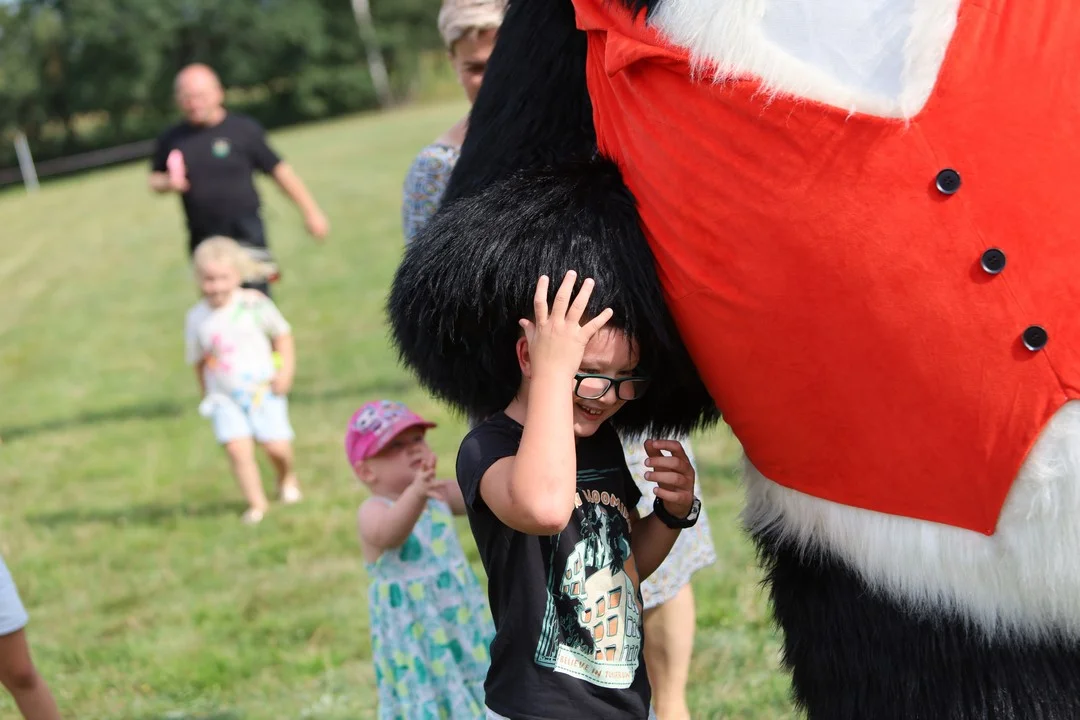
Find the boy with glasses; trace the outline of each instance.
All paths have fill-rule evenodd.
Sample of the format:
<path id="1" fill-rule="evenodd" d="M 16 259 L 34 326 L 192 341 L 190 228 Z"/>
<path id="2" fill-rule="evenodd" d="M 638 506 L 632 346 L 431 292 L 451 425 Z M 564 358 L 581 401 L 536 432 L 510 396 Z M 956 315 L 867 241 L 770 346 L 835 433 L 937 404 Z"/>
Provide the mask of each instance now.
<path id="1" fill-rule="evenodd" d="M 520 389 L 506 409 L 484 420 L 465 437 L 458 455 L 457 472 L 472 530 L 489 579 L 489 599 L 496 629 L 485 687 L 488 718 L 519 720 L 568 720 L 589 717 L 650 718 L 651 691 L 644 661 L 643 609 L 639 584 L 662 563 L 682 529 L 694 525 L 701 507 L 693 493 L 695 473 L 680 443 L 668 440 L 646 440 L 648 479 L 658 484 L 653 514 L 640 520 L 635 507 L 641 495 L 627 468 L 618 434 L 606 421 L 648 389 L 648 378 L 637 371 L 639 351 L 635 339 L 611 323 L 613 311 L 589 306 L 594 283 L 587 278 L 574 298 L 576 274 L 569 272 L 549 307 L 547 276 L 539 278 L 531 318 L 520 321 L 523 333 L 515 348 L 521 375 Z"/>

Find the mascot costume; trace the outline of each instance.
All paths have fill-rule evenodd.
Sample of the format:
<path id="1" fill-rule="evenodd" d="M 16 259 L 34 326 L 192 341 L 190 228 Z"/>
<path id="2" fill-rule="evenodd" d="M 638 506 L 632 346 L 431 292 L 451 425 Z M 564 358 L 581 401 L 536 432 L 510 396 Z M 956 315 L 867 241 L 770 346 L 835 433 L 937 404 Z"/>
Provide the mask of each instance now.
<path id="1" fill-rule="evenodd" d="M 796 703 L 812 720 L 1075 720 L 1080 717 L 1080 134 L 1080 3 L 1058 0 L 512 0 L 471 118 L 468 136 L 439 214 L 405 254 L 388 305 L 395 342 L 404 361 L 433 392 L 474 417 L 505 407 L 518 383 L 513 343 L 540 273 L 558 278 L 569 267 L 597 279 L 596 303 L 616 309 L 615 323 L 638 336 L 654 386 L 616 416 L 623 430 L 682 431 L 714 423 L 721 412 L 745 450 L 746 527 L 758 546 Z"/>

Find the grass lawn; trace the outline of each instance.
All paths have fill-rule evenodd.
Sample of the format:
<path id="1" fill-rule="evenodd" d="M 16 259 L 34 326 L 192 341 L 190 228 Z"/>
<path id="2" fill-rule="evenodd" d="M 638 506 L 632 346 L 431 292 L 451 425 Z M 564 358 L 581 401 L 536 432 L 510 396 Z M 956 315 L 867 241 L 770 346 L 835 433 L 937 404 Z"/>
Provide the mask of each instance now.
<path id="1" fill-rule="evenodd" d="M 274 134 L 273 141 L 309 184 L 333 222 L 333 237 L 322 247 L 307 239 L 296 211 L 268 183 L 262 183 L 269 237 L 286 273 L 274 296 L 296 331 L 299 365 L 291 406 L 305 503 L 274 509 L 258 528 L 240 525 L 242 503 L 206 421 L 198 415 L 196 379 L 183 364 L 183 313 L 197 298 L 187 267 L 180 207 L 175 198 L 156 198 L 145 189 L 145 166 L 127 167 L 51 184 L 33 198 L 16 189 L 0 194 L 0 547 L 32 616 L 29 634 L 37 660 L 69 718 L 90 719 L 374 718 L 365 576 L 355 539 L 354 518 L 362 493 L 352 480 L 341 446 L 343 426 L 357 405 L 378 395 L 402 399 L 442 424 L 431 436 L 444 472 L 450 471 L 465 424 L 427 396 L 400 367 L 388 345 L 381 306 L 402 247 L 398 210 L 401 180 L 414 152 L 460 116 L 465 106 L 453 103 L 335 121 Z M 787 678 L 777 671 L 778 641 L 770 623 L 752 550 L 738 528 L 737 443 L 722 430 L 695 441 L 720 563 L 696 578 L 699 617 L 690 701 L 695 718 L 791 718 Z M 15 714 L 10 698 L 0 691 L 0 718 Z M 475 562 L 475 549 L 464 521 L 458 529 Z"/>

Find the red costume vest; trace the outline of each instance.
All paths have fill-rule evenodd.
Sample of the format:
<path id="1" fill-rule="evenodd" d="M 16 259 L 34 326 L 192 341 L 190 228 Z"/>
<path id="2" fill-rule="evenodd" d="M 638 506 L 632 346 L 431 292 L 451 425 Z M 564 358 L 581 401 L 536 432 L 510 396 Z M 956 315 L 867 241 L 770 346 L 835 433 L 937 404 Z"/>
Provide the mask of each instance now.
<path id="1" fill-rule="evenodd" d="M 993 533 L 1010 485 L 1040 429 L 1065 401 L 1080 395 L 1080 3 L 1037 0 L 1018 2 L 963 0 L 956 29 L 929 101 L 910 122 L 856 114 L 813 101 L 782 97 L 767 101 L 753 79 L 717 84 L 690 78 L 688 56 L 611 0 L 575 0 L 579 27 L 588 32 L 588 83 L 601 152 L 617 161 L 636 199 L 670 306 L 709 389 L 754 465 L 767 477 L 787 487 L 845 505 Z"/>

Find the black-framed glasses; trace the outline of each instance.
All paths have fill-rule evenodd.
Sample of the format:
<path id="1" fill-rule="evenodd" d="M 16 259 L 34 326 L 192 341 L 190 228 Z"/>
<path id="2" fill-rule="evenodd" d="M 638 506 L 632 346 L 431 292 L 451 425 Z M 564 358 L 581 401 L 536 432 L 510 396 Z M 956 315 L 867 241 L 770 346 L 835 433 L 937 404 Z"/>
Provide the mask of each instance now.
<path id="1" fill-rule="evenodd" d="M 629 376 L 617 378 L 599 374 L 585 373 L 576 373 L 575 378 L 574 394 L 579 398 L 593 400 L 603 398 L 614 385 L 617 398 L 627 401 L 639 398 L 646 392 L 649 384 L 649 378 L 645 376 Z"/>

